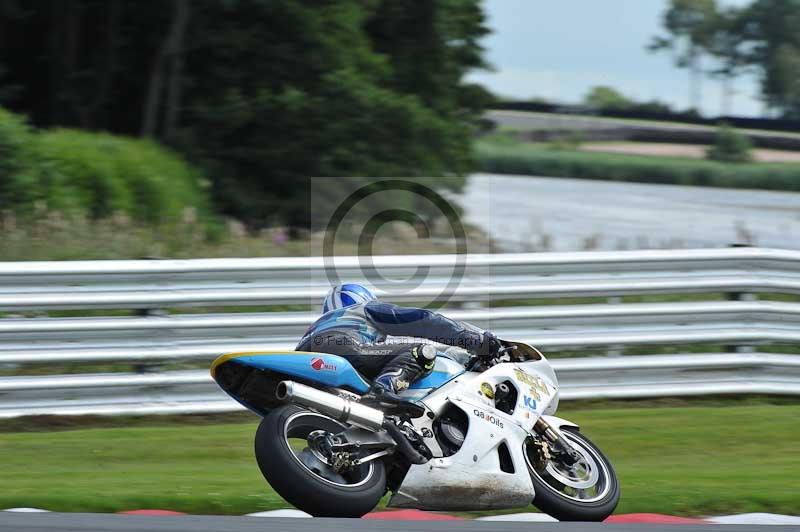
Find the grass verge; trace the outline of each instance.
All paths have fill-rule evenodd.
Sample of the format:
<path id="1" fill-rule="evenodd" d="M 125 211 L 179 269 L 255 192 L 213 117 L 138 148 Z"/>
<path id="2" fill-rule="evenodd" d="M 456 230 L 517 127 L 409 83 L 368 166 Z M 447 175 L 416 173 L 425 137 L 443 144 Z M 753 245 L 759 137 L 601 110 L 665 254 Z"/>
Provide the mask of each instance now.
<path id="1" fill-rule="evenodd" d="M 475 150 L 479 168 L 484 172 L 630 182 L 706 186 L 713 187 L 800 191 L 800 163 L 748 163 L 734 164 L 674 157 L 617 154 L 579 151 L 572 149 L 522 142 L 507 136 L 497 135 L 476 140 Z"/>
<path id="2" fill-rule="evenodd" d="M 171 219 L 160 225 L 145 225 L 122 215 L 96 220 L 80 215 L 63 216 L 60 212 L 43 210 L 39 217 L 18 219 L 0 214 L 0 256 L 5 261 L 48 260 L 92 260 L 111 259 L 253 257 L 316 256 L 322 252 L 325 234 L 321 231 L 313 233 L 304 232 L 296 238 L 288 238 L 287 230 L 280 227 L 253 232 L 247 231 L 240 223 L 230 220 L 225 224 L 208 225 L 197 219 L 188 210 L 185 218 Z M 373 255 L 406 254 L 455 253 L 455 243 L 449 235 L 436 233 L 430 238 L 419 238 L 414 230 L 399 223 L 377 233 L 371 250 Z M 465 229 L 471 252 L 490 252 L 492 248 L 489 238 L 480 228 L 466 224 Z M 356 238 L 343 240 L 335 246 L 338 255 L 357 255 L 359 251 Z"/>
<path id="3" fill-rule="evenodd" d="M 0 447 L 4 452 L 4 479 L 0 495 L 0 507 L 31 506 L 64 511 L 114 511 L 146 507 L 154 507 L 197 513 L 238 514 L 288 506 L 262 479 L 252 455 L 252 440 L 256 424 L 237 417 L 233 423 L 148 425 L 138 421 L 129 427 L 79 429 L 55 432 L 8 432 L 0 434 Z M 800 469 L 800 456 L 796 451 L 797 420 L 800 415 L 800 403 L 723 402 L 678 408 L 663 407 L 656 403 L 646 407 L 608 408 L 603 405 L 567 404 L 559 414 L 582 424 L 585 432 L 609 454 L 620 475 L 623 493 L 618 512 L 658 512 L 692 515 L 758 511 L 800 513 L 796 495 L 800 490 L 800 478 L 791 473 Z"/>

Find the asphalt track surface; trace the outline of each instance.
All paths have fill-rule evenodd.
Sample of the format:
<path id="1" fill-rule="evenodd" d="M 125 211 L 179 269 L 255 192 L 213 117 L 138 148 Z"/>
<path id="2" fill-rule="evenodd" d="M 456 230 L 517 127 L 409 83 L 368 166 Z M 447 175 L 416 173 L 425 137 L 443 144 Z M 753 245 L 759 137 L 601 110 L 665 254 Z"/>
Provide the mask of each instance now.
<path id="1" fill-rule="evenodd" d="M 798 529 L 793 526 L 714 525 L 705 524 L 691 525 L 651 525 L 583 523 L 544 523 L 473 521 L 407 521 L 340 519 L 307 519 L 268 517 L 176 516 L 169 517 L 102 514 L 59 513 L 0 513 L 0 531 L 39 532 L 268 532 L 363 532 L 377 530 L 384 532 L 573 532 L 583 531 L 626 532 L 740 532 L 763 529 L 774 532 Z"/>

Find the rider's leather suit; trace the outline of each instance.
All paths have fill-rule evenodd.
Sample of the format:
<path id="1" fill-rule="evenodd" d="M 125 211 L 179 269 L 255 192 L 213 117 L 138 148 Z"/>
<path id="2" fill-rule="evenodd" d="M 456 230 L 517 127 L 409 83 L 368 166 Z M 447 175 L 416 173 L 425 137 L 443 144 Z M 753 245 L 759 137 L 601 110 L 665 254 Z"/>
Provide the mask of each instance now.
<path id="1" fill-rule="evenodd" d="M 484 340 L 484 332 L 470 325 L 448 318 L 440 314 L 424 309 L 404 307 L 375 300 L 364 304 L 355 305 L 331 311 L 320 317 L 308 330 L 297 345 L 297 351 L 314 351 L 339 355 L 347 359 L 360 373 L 393 392 L 398 392 L 408 387 L 414 381 L 429 374 L 433 369 L 436 349 L 418 340 L 425 339 L 454 349 L 446 349 L 451 353 L 465 350 L 473 353 L 480 349 Z"/>

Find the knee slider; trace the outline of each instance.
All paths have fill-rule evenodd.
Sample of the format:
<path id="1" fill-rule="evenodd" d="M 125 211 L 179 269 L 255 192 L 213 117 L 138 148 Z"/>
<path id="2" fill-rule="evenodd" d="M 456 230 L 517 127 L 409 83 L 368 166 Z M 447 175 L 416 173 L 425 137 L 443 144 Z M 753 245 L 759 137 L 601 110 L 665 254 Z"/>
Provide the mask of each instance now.
<path id="1" fill-rule="evenodd" d="M 434 366 L 437 353 L 435 348 L 431 345 L 425 344 L 423 345 L 415 346 L 412 351 L 412 354 L 419 365 L 427 372 L 431 371 Z"/>

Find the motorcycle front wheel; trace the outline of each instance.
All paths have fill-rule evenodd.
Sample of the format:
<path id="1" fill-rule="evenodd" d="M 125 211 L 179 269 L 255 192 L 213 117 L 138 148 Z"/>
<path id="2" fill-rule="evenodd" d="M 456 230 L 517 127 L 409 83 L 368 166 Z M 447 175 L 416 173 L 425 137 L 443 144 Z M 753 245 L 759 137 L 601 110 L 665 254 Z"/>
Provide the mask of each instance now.
<path id="1" fill-rule="evenodd" d="M 287 405 L 274 410 L 261 420 L 255 439 L 255 454 L 261 472 L 272 487 L 287 501 L 299 509 L 317 517 L 360 517 L 370 511 L 378 504 L 386 489 L 386 477 L 384 463 L 378 459 L 345 471 L 336 471 L 324 461 L 325 457 L 309 443 L 309 435 L 324 433 L 337 434 L 348 427 L 327 416 L 291 405 Z"/>
<path id="2" fill-rule="evenodd" d="M 560 521 L 602 521 L 612 514 L 617 505 L 620 495 L 619 481 L 611 463 L 599 448 L 577 430 L 572 428 L 562 428 L 560 432 L 581 457 L 575 464 L 569 466 L 555 459 L 544 458 L 532 440 L 526 443 L 525 455 L 535 491 L 535 497 L 533 503 L 536 507 Z"/>

